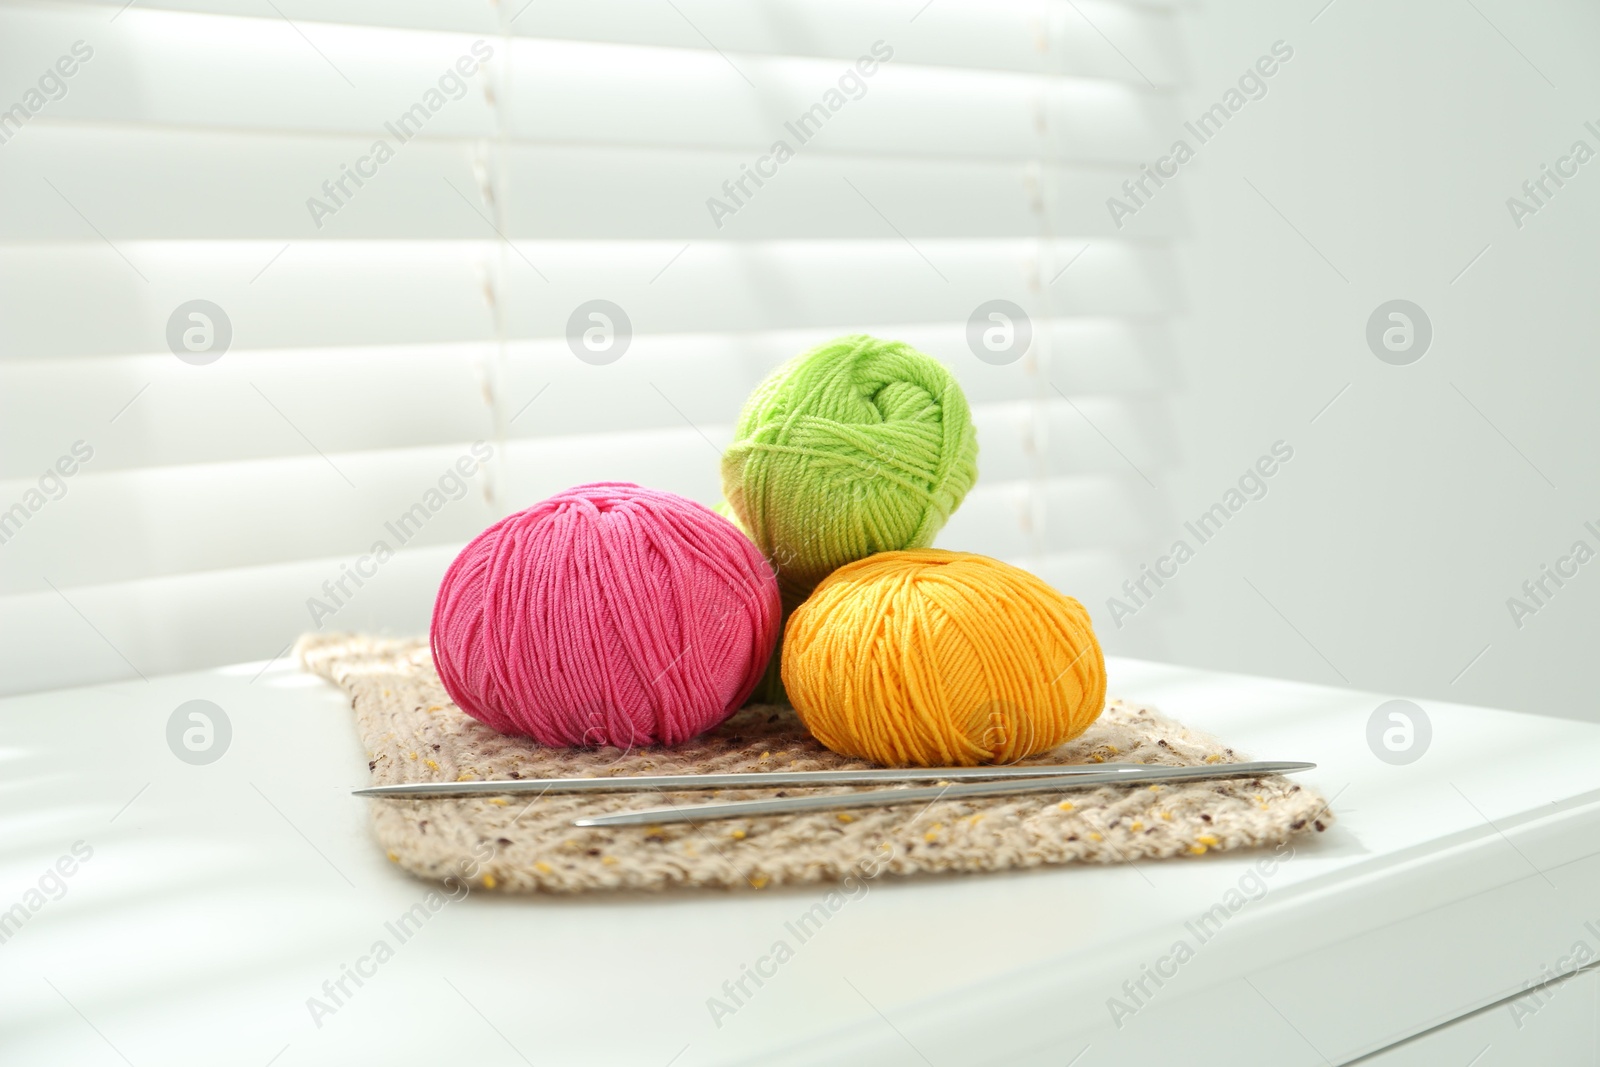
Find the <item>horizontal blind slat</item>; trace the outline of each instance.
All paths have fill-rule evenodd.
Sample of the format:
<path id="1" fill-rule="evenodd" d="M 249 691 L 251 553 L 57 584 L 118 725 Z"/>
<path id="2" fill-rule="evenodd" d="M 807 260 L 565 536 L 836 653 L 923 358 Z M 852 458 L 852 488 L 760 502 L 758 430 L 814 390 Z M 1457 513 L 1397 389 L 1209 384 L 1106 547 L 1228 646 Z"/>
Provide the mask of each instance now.
<path id="1" fill-rule="evenodd" d="M 890 41 L 903 62 L 1031 73 L 1052 73 L 1166 87 L 1181 75 L 1183 63 L 1168 5 L 1077 0 L 1076 10 L 1052 0 L 989 0 L 983 3 L 945 2 L 921 12 L 898 0 L 678 0 L 677 10 L 652 0 L 545 0 L 510 12 L 514 36 L 708 51 L 714 47 L 732 55 L 791 55 L 851 61 L 874 40 Z M 488 4 L 440 4 L 433 0 L 289 0 L 276 6 L 338 59 L 342 26 L 378 27 L 492 37 L 500 32 L 494 11 Z M 117 18 L 158 28 L 201 22 L 196 16 L 219 15 L 258 21 L 269 14 L 254 0 L 144 0 Z M 57 18 L 74 18 L 100 29 L 128 0 L 86 0 L 81 4 L 52 4 Z"/>
<path id="2" fill-rule="evenodd" d="M 485 366 L 497 353 L 490 343 L 236 352 L 201 369 L 164 355 L 0 361 L 0 480 L 32 480 L 77 438 L 97 449 L 93 472 L 269 459 L 304 452 L 305 442 L 285 429 L 277 404 L 327 453 L 443 445 L 489 435 L 493 428 L 484 399 Z M 757 382 L 781 362 L 836 336 L 867 331 L 866 324 L 844 324 L 827 330 L 635 337 L 625 358 L 600 368 L 582 362 L 559 340 L 510 344 L 503 373 L 510 435 L 518 439 L 677 427 L 683 414 L 698 421 L 729 422 Z M 968 349 L 964 323 L 872 326 L 878 333 L 905 341 L 949 365 L 975 408 L 1002 401 L 1062 400 L 1030 373 L 1030 361 L 1048 359 L 1048 381 L 1070 394 L 1151 392 L 1173 383 L 1164 329 L 1120 320 L 1057 320 L 1041 322 L 1033 357 L 1004 366 L 985 364 Z"/>
<path id="3" fill-rule="evenodd" d="M 6 674 L 0 684 L 9 693 L 126 679 L 139 685 L 139 677 L 196 669 L 200 665 L 238 663 L 283 655 L 298 634 L 316 629 L 307 600 L 340 574 L 339 561 L 322 559 L 217 572 L 184 573 L 143 580 L 0 596 L 0 639 L 8 650 Z M 323 629 L 413 636 L 426 633 L 434 594 L 444 571 L 460 545 L 402 551 L 384 564 L 379 576 L 343 599 L 331 616 L 319 618 Z"/>
<path id="4" fill-rule="evenodd" d="M 1083 238 L 1114 238 L 1120 229 L 1104 205 L 1123 175 L 1104 168 L 1009 161 L 927 161 L 815 154 L 761 164 L 770 177 L 751 176 L 750 165 L 764 159 L 723 151 L 586 147 L 513 148 L 504 155 L 513 214 L 505 232 L 514 239 L 653 239 L 704 240 L 841 239 L 894 233 L 919 238 L 1036 236 L 1042 229 Z M 42 120 L 5 146 L 9 165 L 0 174 L 0 196 L 15 208 L 0 218 L 0 241 L 61 241 L 101 235 L 114 242 L 155 239 L 457 239 L 494 237 L 476 175 L 484 155 L 480 145 L 440 142 L 408 145 L 359 187 L 339 169 L 368 158 L 369 140 L 77 126 Z M 1140 219 L 1141 240 L 1174 237 L 1183 226 L 1176 199 L 1152 200 Z M 83 177 L 116 172 L 114 186 Z"/>
<path id="5" fill-rule="evenodd" d="M 866 77 L 850 59 L 729 55 L 707 50 L 660 49 L 595 42 L 485 38 L 324 25 L 325 46 L 310 48 L 301 29 L 280 18 L 210 19 L 129 10 L 113 24 L 71 17 L 70 9 L 0 8 L 11 33 L 0 44 L 0 69 L 14 71 L 6 96 L 15 100 L 80 39 L 92 53 L 39 110 L 40 117 L 118 124 L 351 134 L 387 140 L 396 152 L 408 149 L 408 136 L 485 138 L 497 135 L 497 112 L 506 116 L 513 139 L 554 143 L 689 146 L 761 152 L 782 138 L 796 151 L 1064 158 L 1108 163 L 1148 158 L 1179 125 L 1172 101 L 1164 94 L 1115 82 L 921 65 L 870 55 L 871 37 L 859 47 L 876 68 Z M 506 64 L 517 72 L 496 104 L 487 95 L 494 71 Z"/>
<path id="6" fill-rule="evenodd" d="M 516 242 L 502 294 L 510 338 L 564 338 L 568 319 L 579 305 L 601 295 L 624 308 L 636 334 L 729 333 L 964 321 L 982 302 L 1008 298 L 1039 318 L 1146 318 L 1173 314 L 1180 306 L 1174 268 L 1163 246 L 1122 241 L 1068 242 L 927 239 L 910 245 L 892 236 L 885 240 L 762 242 Z M 180 304 L 201 297 L 219 304 L 231 318 L 234 350 L 491 340 L 493 317 L 485 298 L 499 252 L 495 244 L 476 242 L 119 242 L 116 252 L 91 236 L 88 244 L 0 247 L 0 359 L 165 351 L 167 321 Z M 1067 274 L 1060 273 L 1078 252 L 1084 253 Z"/>

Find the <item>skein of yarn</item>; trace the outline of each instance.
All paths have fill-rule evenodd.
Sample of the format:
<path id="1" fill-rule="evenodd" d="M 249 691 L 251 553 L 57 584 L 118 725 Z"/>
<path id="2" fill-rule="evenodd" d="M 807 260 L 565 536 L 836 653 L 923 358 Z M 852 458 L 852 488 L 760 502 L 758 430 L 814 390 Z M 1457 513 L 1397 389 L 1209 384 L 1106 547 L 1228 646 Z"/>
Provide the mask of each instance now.
<path id="1" fill-rule="evenodd" d="M 626 483 L 580 485 L 494 523 L 466 546 L 449 567 L 440 585 L 430 628 L 433 658 L 444 687 L 463 711 L 501 733 L 526 734 L 551 746 L 676 744 L 716 726 L 744 702 L 763 675 L 777 638 L 781 608 L 775 579 L 762 555 L 732 523 L 692 500 Z"/>
<path id="2" fill-rule="evenodd" d="M 785 613 L 792 612 L 834 569 L 877 552 L 928 546 L 977 479 L 977 439 L 966 398 L 955 378 L 937 361 L 904 343 L 855 334 L 820 345 L 779 367 L 749 396 L 722 462 L 723 491 L 731 513 L 776 568 Z M 782 697 L 775 668 L 761 691 L 766 700 Z"/>
<path id="3" fill-rule="evenodd" d="M 788 620 L 781 661 L 783 682 L 800 717 L 818 740 L 832 750 L 889 765 L 937 766 L 1011 762 L 1051 749 L 1079 735 L 1100 715 L 1105 697 L 1105 662 L 1085 608 L 1032 574 L 988 557 L 930 549 L 881 553 L 836 570 Z"/>
<path id="4" fill-rule="evenodd" d="M 977 479 L 977 441 L 966 399 L 957 381 L 939 362 L 904 343 L 855 334 L 820 345 L 779 367 L 749 396 L 722 462 L 723 491 L 731 508 L 755 543 L 777 565 L 786 610 L 797 606 L 821 580 L 838 567 L 876 552 L 928 546 Z"/>

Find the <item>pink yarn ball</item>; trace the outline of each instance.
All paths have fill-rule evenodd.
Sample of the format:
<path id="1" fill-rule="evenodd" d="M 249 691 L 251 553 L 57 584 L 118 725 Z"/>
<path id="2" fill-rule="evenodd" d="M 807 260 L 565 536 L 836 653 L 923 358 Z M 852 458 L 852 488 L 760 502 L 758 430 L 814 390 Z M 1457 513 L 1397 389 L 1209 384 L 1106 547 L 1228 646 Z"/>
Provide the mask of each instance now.
<path id="1" fill-rule="evenodd" d="M 747 699 L 760 679 L 777 640 L 781 604 L 774 574 L 758 550 L 731 522 L 687 498 L 626 483 L 598 483 L 574 487 L 492 525 L 461 550 L 442 580 L 432 617 L 431 644 L 435 665 L 447 692 L 466 713 L 502 733 L 525 734 L 553 747 L 682 743 L 722 722 Z"/>

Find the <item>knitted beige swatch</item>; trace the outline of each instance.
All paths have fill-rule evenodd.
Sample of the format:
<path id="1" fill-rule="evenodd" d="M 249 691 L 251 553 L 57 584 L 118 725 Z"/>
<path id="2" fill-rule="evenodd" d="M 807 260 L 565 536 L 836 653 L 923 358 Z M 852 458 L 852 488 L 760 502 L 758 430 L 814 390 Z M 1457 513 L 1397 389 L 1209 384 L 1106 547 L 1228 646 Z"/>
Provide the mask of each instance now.
<path id="1" fill-rule="evenodd" d="M 1062 863 L 1135 861 L 1281 843 L 1297 832 L 1322 831 L 1333 819 L 1319 793 L 1276 775 L 1261 778 L 1072 790 L 1059 794 L 939 801 L 935 803 L 646 827 L 576 828 L 569 823 L 578 816 L 664 805 L 663 793 L 634 793 L 370 800 L 377 839 L 392 861 L 423 879 L 461 878 L 477 887 L 513 892 L 555 892 L 686 887 L 754 888 L 876 875 L 991 871 Z M 750 705 L 708 734 L 674 749 L 558 749 L 495 732 L 462 713 L 443 691 L 425 641 L 314 633 L 302 638 L 296 650 L 301 665 L 349 692 L 375 784 L 464 780 L 862 768 L 871 764 L 830 752 L 810 737 L 789 706 Z M 1113 700 L 1084 735 L 1029 764 L 1123 761 L 1180 766 L 1239 760 L 1231 749 L 1144 708 Z M 672 793 L 674 805 L 772 796 L 770 789 Z"/>

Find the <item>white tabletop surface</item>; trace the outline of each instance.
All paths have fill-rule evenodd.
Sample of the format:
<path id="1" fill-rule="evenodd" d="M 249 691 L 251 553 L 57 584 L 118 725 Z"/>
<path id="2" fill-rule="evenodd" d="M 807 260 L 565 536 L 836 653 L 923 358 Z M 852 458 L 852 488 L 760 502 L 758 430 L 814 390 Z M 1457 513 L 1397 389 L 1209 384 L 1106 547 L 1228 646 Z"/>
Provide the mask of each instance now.
<path id="1" fill-rule="evenodd" d="M 1117 1028 L 1108 1002 L 1182 940 L 1197 944 L 1186 923 L 1225 898 L 1267 853 L 1227 853 L 1129 866 L 1056 868 L 996 875 L 873 881 L 802 945 L 785 930 L 827 891 L 823 888 L 515 899 L 478 891 L 445 905 L 318 1026 L 306 1002 L 359 957 L 432 888 L 390 865 L 369 834 L 365 802 L 347 795 L 367 774 L 345 695 L 281 662 L 0 700 L 0 910 L 22 902 L 29 917 L 0 944 L 0 1064 L 21 1065 L 577 1064 L 701 1067 L 724 1064 L 1103 1065 L 1135 1062 L 1339 1064 L 1518 992 L 1581 941 L 1600 946 L 1600 725 L 1421 701 L 1433 724 L 1432 745 L 1415 764 L 1392 767 L 1368 750 L 1366 723 L 1383 696 L 1114 659 L 1109 665 L 1112 694 L 1153 705 L 1253 756 L 1317 761 L 1306 780 L 1334 798 L 1339 820 L 1326 835 L 1308 835 L 1227 924 Z M 168 716 L 191 698 L 223 707 L 234 732 L 225 755 L 205 767 L 180 762 L 166 745 Z M 714 1021 L 707 1002 L 783 938 L 796 952 L 732 1015 Z M 79 842 L 93 853 L 58 883 L 45 874 Z M 1519 1063 L 1513 1048 L 1498 1048 L 1475 1066 Z"/>

